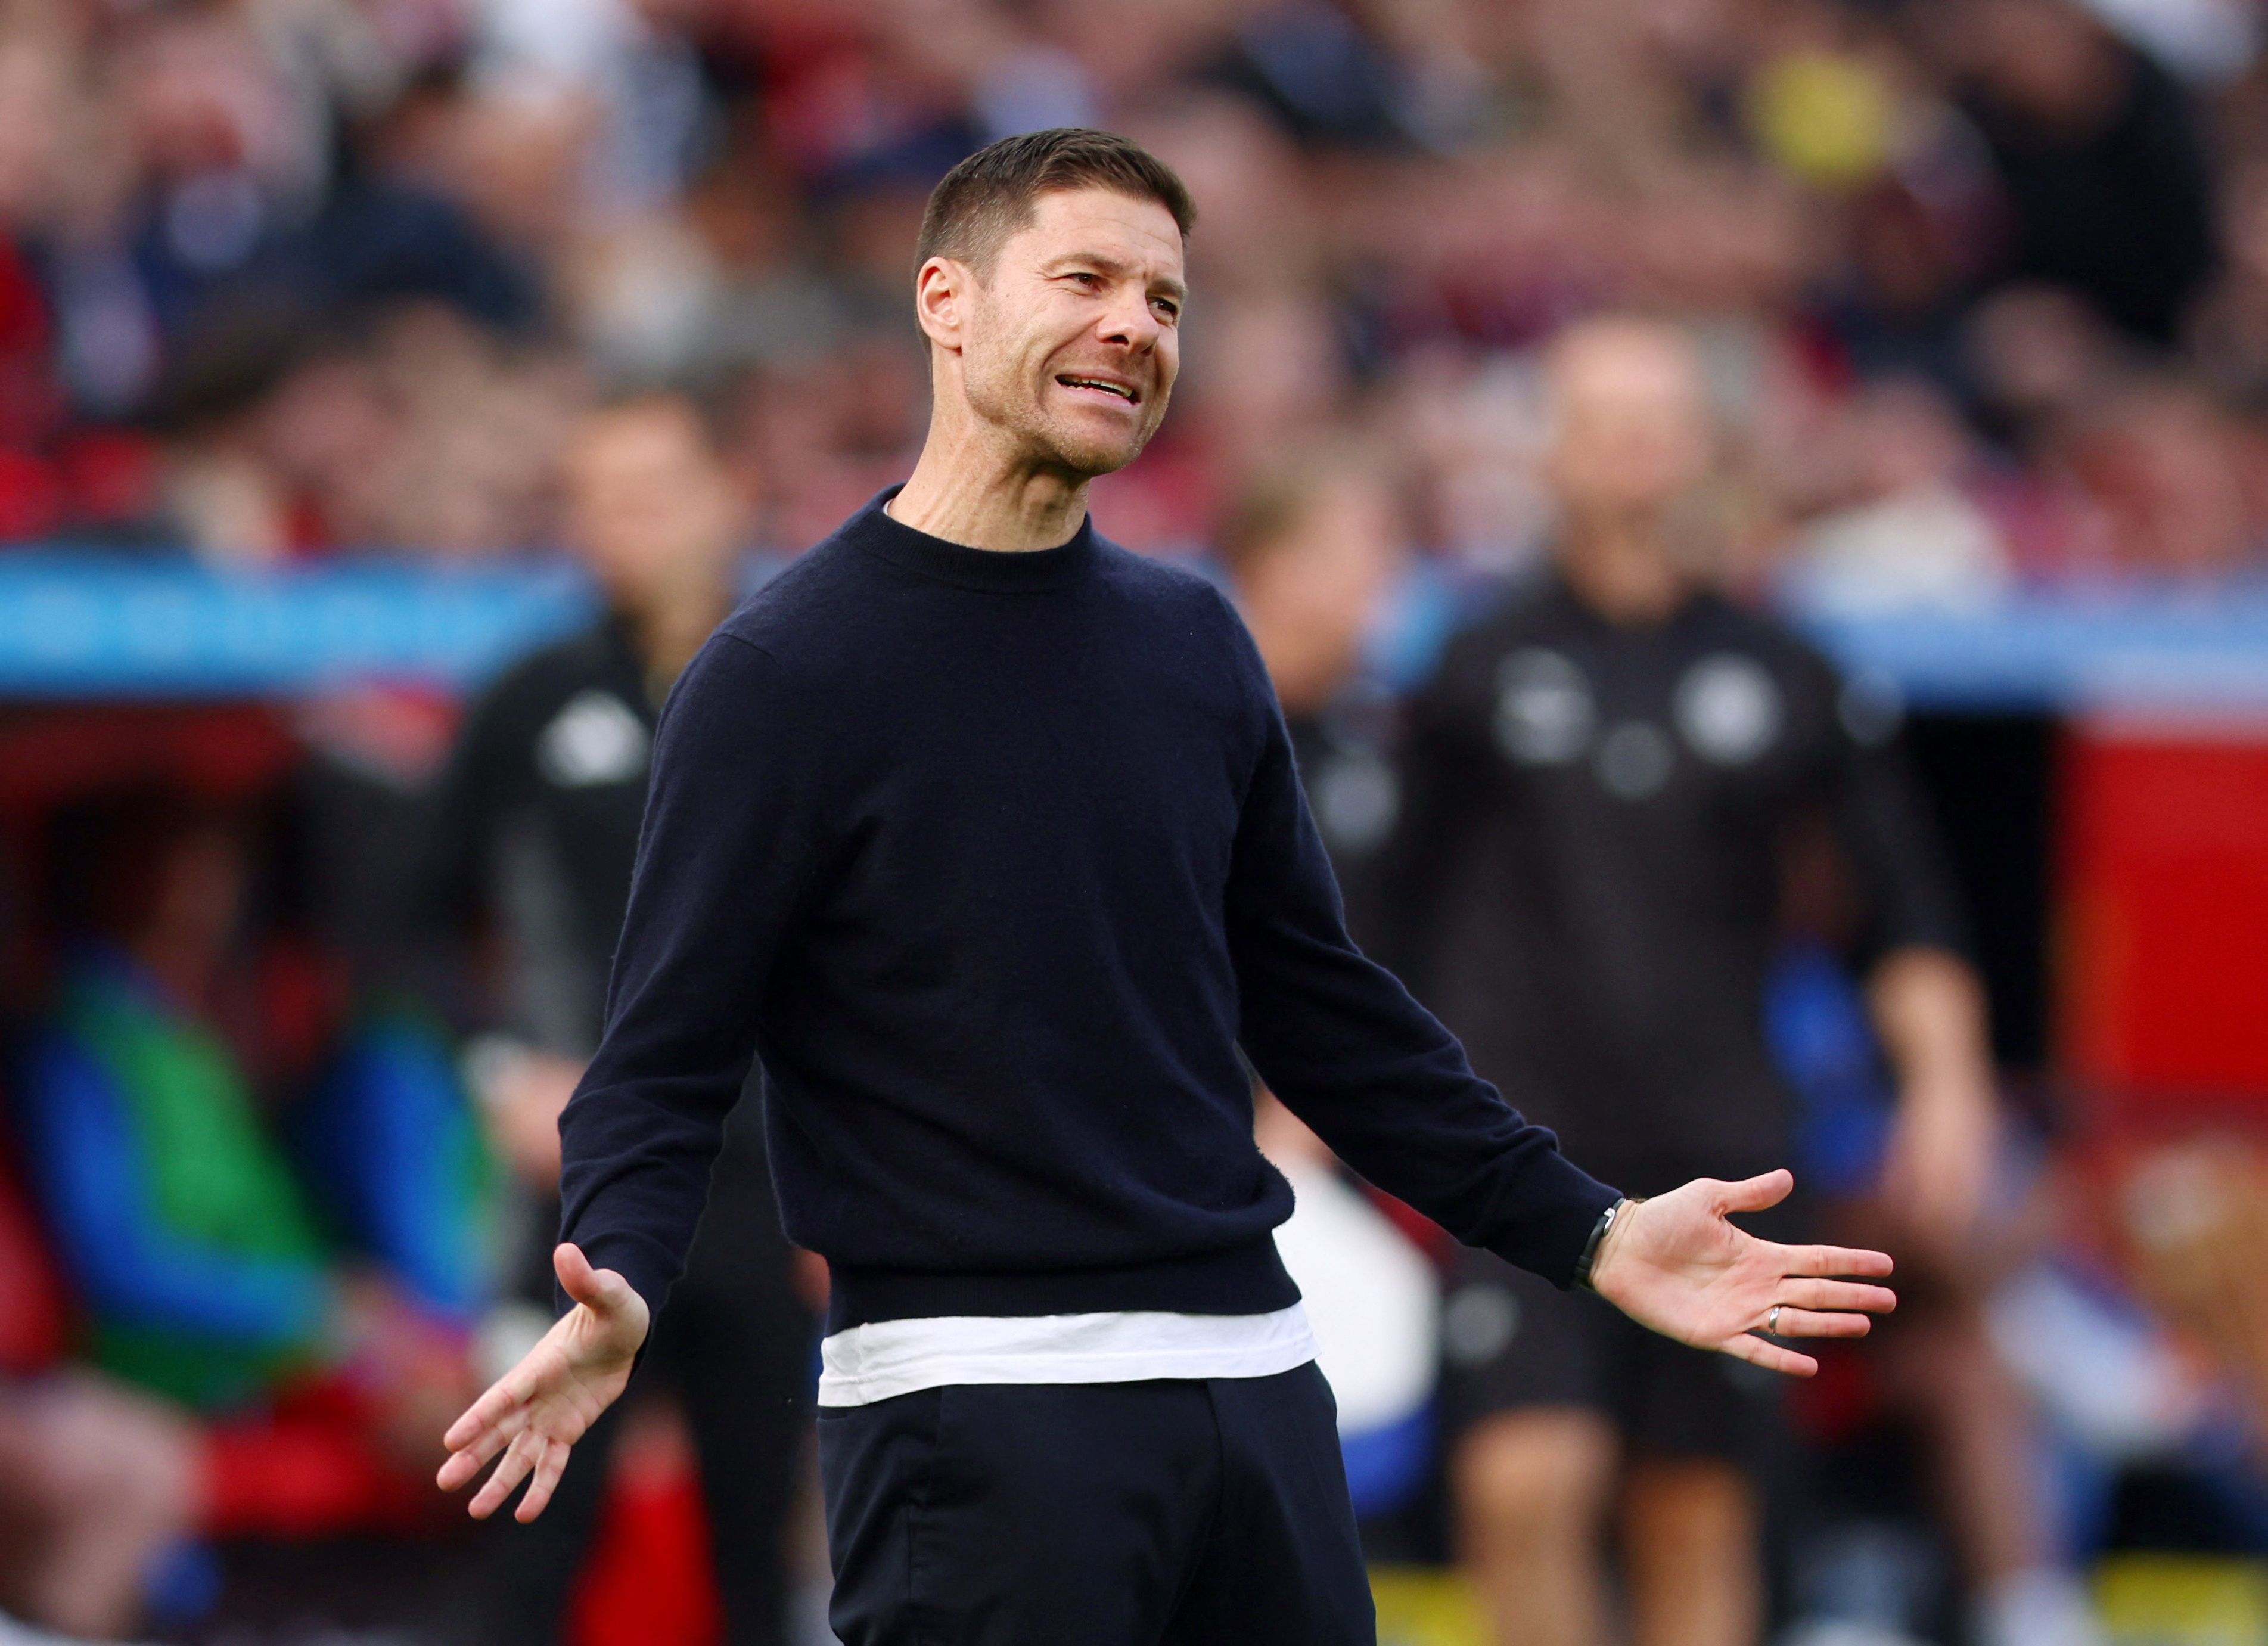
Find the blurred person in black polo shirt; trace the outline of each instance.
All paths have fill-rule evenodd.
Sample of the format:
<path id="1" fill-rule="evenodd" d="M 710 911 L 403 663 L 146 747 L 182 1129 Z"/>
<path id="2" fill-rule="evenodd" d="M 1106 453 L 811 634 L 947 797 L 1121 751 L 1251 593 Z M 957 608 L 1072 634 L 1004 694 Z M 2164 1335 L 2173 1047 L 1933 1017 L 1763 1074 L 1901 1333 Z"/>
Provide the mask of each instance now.
<path id="1" fill-rule="evenodd" d="M 1895 745 L 1896 708 L 1852 687 L 1794 634 L 1709 592 L 1705 573 L 1714 439 L 1698 355 L 1675 327 L 1636 319 L 1600 319 L 1563 333 L 1547 358 L 1555 420 L 1547 475 L 1560 508 L 1552 568 L 1452 643 L 1433 681 L 1413 704 L 1403 760 L 1402 820 L 1385 878 L 1395 929 L 1380 945 L 1513 1102 L 1633 1195 L 1660 1192 L 1700 1174 L 1736 1180 L 1794 1152 L 1794 1103 L 1766 1051 L 1763 993 L 1779 938 L 1779 895 L 1790 833 L 1809 817 L 1829 823 L 1866 904 L 1867 1000 L 1900 1094 L 1878 1198 L 1904 1279 L 1904 1318 L 1884 1323 L 1882 1347 L 1930 1344 L 1945 1396 L 1926 1411 L 1971 1580 L 1986 1598 L 2039 1576 L 2024 1478 L 2023 1424 L 1961 1284 L 1995 1148 L 1996 1102 L 1979 980 L 1963 955 L 1963 921 L 1924 806 Z M 1775 1428 L 1772 1380 L 1631 1328 L 1611 1310 L 1471 1254 L 1445 1313 L 1453 1486 L 1464 1555 L 1495 1611 L 1500 1639 L 1527 1646 L 1594 1646 L 1608 1634 L 1602 1555 L 1613 1513 L 1636 1646 L 1743 1646 L 1762 1628 L 1756 1473 Z M 2083 1639 L 2032 1625 L 2084 1625 L 2070 1594 L 2025 1613 L 2032 1641 Z M 1761 1218 L 1771 1238 L 1791 1238 L 1786 1206 Z"/>
<path id="2" fill-rule="evenodd" d="M 602 588 L 608 609 L 593 627 L 523 659 L 473 705 L 440 786 L 428 836 L 425 881 L 452 927 L 491 958 L 490 1032 L 476 1038 L 467 1059 L 495 1141 L 526 1192 L 519 1294 L 539 1308 L 528 1341 L 550 1323 L 553 1294 L 549 1255 L 557 1223 L 558 1118 L 600 1037 L 609 965 L 629 896 L 657 713 L 676 675 L 732 607 L 745 505 L 694 405 L 676 395 L 652 394 L 593 413 L 571 443 L 563 474 L 570 540 Z M 731 1127 L 711 1204 L 645 1373 L 680 1399 L 695 1436 L 715 1546 L 735 1554 L 715 1563 L 731 1641 L 743 1646 L 785 1638 L 785 1529 L 800 1476 L 814 1321 L 795 1288 L 793 1257 L 777 1225 L 756 1113 L 746 1109 Z M 599 1510 L 619 1406 L 579 1444 L 549 1514 L 533 1526 L 503 1523 L 478 1588 L 484 1641 L 552 1642 Z"/>

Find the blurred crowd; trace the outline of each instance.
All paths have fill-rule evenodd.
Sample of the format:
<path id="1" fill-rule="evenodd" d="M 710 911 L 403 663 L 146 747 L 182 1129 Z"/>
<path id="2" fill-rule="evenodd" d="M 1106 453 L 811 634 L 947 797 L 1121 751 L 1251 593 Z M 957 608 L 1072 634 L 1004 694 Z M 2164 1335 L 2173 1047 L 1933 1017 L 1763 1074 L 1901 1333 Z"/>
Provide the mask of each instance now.
<path id="1" fill-rule="evenodd" d="M 369 549 L 461 558 L 540 550 L 556 538 L 554 459 L 575 406 L 627 383 L 684 383 L 712 404 L 770 548 L 802 548 L 909 461 L 924 384 L 902 303 L 909 244 L 929 183 L 976 143 L 1034 125 L 1105 122 L 1140 138 L 1187 173 L 1203 211 L 1183 402 L 1154 450 L 1098 495 L 1105 527 L 1135 547 L 1196 551 L 1262 445 L 1352 431 L 1393 458 L 1420 546 L 1461 562 L 1516 563 L 1543 530 L 1532 347 L 1572 316 L 1617 303 L 1676 311 L 1706 329 L 1714 388 L 1740 448 L 1720 489 L 1735 576 L 1797 564 L 1845 604 L 1977 603 L 2017 580 L 2132 572 L 2198 576 L 2246 565 L 2268 527 L 2268 88 L 2244 0 L 12 0 L 0 11 L 0 541 L 180 546 L 232 561 Z"/>
<path id="2" fill-rule="evenodd" d="M 1711 449 L 1658 511 L 1684 578 L 1848 612 L 1977 609 L 2028 585 L 2241 576 L 2268 553 L 2268 61 L 2249 0 L 0 0 L 0 545 L 260 564 L 367 553 L 455 561 L 578 553 L 607 594 L 613 622 L 500 687 L 443 768 L 446 720 L 341 700 L 296 722 L 320 776 L 119 788 L 0 840 L 8 874 L 62 889 L 1 905 L 18 1137 L 0 1140 L 0 1605 L 93 1636 L 210 1611 L 213 1539 L 437 1534 L 448 1510 L 421 1487 L 442 1421 L 541 1318 L 556 1114 L 587 1054 L 642 788 L 602 816 L 598 791 L 642 780 L 654 705 L 748 565 L 793 556 L 910 468 L 925 425 L 926 367 L 907 303 L 915 227 L 936 178 L 985 140 L 1054 124 L 1108 124 L 1175 166 L 1198 201 L 1180 402 L 1148 452 L 1093 489 L 1099 529 L 1135 550 L 1200 561 L 1233 587 L 1274 675 L 1359 936 L 1396 918 L 1365 862 L 1396 831 L 1398 699 L 1423 680 L 1466 596 L 1545 562 L 1567 522 L 1552 342 L 1597 314 L 1666 315 L 1693 351 Z M 1774 1531 L 1773 1615 L 1926 1634 L 1943 1621 L 1914 1571 L 2066 1573 L 2107 1537 L 2109 1480 L 2133 1456 L 2205 1445 L 2217 1537 L 2268 1539 L 2242 1408 L 2095 1269 L 2051 1258 L 2036 1137 L 2005 1148 L 2006 1251 L 1953 1281 L 1949 1359 L 1918 1328 L 1873 1369 L 1837 1361 L 1804 1416 L 1816 1451 L 1910 1487 L 1903 1521 L 1845 1492 L 1843 1539 Z M 1415 1413 L 1447 1354 L 1510 1329 L 1449 1287 L 1433 1232 L 1364 1197 L 1263 1103 L 1263 1140 L 1300 1185 L 1303 1222 L 1286 1232 L 1339 1388 L 1351 1474 L 1379 1548 L 1438 1559 L 1456 1546 Z M 2128 1199 L 2166 1280 L 2152 1295 L 2243 1368 L 2268 1362 L 2198 1276 L 2202 1205 L 2250 1217 L 2239 1168 L 2198 1155 Z M 1827 969 L 1780 974 L 1775 1048 L 1804 1095 L 1882 1080 L 1863 1014 Z M 1951 1457 L 1938 1496 L 1866 1450 L 1872 1417 L 1905 1405 L 1957 1437 L 1962 1407 L 2041 1427 L 2039 1490 L 1998 1456 Z M 405 852 L 438 778 L 469 941 L 519 950 L 404 961 Z M 542 826 L 598 860 L 571 941 L 511 867 L 523 798 L 476 762 L 526 766 L 566 795 Z M 820 1278 L 775 1251 L 765 1315 L 792 1389 Z M 597 1487 L 530 1586 L 552 1610 L 599 1514 Z M 734 1606 L 779 1609 L 790 1578 L 752 1563 Z M 767 1447 L 775 1485 L 802 1468 L 790 1434 L 696 1442 Z M 1808 1133 L 1808 1170 L 1835 1189 L 1834 1115 Z M 734 1512 L 778 1542 L 791 1489 Z M 589 963 L 571 989 L 528 958 L 554 951 Z M 54 940 L 25 985 L 15 926 Z M 1881 1163 L 1879 1101 L 1852 1180 Z"/>

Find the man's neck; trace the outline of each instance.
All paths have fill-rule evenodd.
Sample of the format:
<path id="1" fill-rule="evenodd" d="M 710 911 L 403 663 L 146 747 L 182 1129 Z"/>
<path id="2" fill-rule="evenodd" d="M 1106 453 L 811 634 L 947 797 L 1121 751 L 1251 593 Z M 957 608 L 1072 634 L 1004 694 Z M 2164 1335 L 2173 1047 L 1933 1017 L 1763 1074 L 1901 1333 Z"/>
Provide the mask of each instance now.
<path id="1" fill-rule="evenodd" d="M 1067 543 L 1084 523 L 1089 476 L 1078 475 L 1061 466 L 1002 453 L 980 431 L 955 426 L 958 420 L 935 418 L 912 476 L 887 506 L 891 517 L 902 524 L 961 546 L 1009 552 L 1049 550 Z"/>
<path id="2" fill-rule="evenodd" d="M 1675 614 L 1693 591 L 1658 522 L 1569 522 L 1564 530 L 1559 556 L 1561 573 L 1578 599 L 1610 623 L 1639 626 L 1660 623 Z"/>

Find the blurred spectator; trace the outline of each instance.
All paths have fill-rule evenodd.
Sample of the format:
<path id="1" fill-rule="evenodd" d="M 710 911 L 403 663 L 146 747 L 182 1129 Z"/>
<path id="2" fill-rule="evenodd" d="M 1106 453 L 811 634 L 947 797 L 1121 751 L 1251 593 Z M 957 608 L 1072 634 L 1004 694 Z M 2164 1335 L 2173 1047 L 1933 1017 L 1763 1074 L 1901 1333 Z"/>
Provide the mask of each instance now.
<path id="1" fill-rule="evenodd" d="M 1886 742 L 1896 723 L 1786 632 L 1705 592 L 1709 546 L 1691 507 L 1713 461 L 1699 354 L 1675 328 L 1609 318 L 1565 333 L 1550 352 L 1554 437 L 1546 466 L 1562 509 L 1552 572 L 1454 644 L 1414 712 L 1398 868 L 1399 957 L 1489 1075 L 1611 1180 L 1640 1195 L 1698 1173 L 1742 1178 L 1793 1155 L 1791 1106 L 1762 1040 L 1764 987 L 1778 919 L 1776 857 L 1791 821 L 1816 811 L 1832 823 L 1868 897 L 1871 1003 L 1902 1092 L 1881 1190 L 1902 1245 L 1961 1270 L 1992 1161 L 1995 1105 L 1977 980 L 1960 956 L 1962 926 L 1918 802 Z M 1762 1623 L 1756 1473 L 1769 1453 L 1774 1390 L 1690 1351 L 1623 1330 L 1595 1301 L 1556 1293 L 1487 1258 L 1467 1257 L 1447 1315 L 1452 1416 L 1464 1426 L 1451 1462 L 1462 1546 L 1506 1641 L 1589 1642 L 1604 1628 L 1599 1546 L 1616 1502 L 1634 1638 L 1643 1642 L 1742 1642 Z M 2012 1582 L 2034 1583 L 2037 1554 L 1978 1539 L 1972 1576 L 1990 1603 Z M 2047 1634 L 2036 1610 L 2011 1634 L 1988 1604 L 1985 1640 L 2086 1640 L 2080 1604 L 2068 1589 Z M 1972 1325 L 1959 1362 L 1986 1378 L 1992 1360 Z M 2005 1405 L 1992 1413 L 2004 1449 L 2017 1444 Z"/>
<path id="2" fill-rule="evenodd" d="M 423 1524 L 437 1501 L 427 1483 L 438 1429 L 467 1386 L 469 1326 L 482 1291 L 480 1155 L 453 1072 L 431 1035 L 407 1018 L 344 1024 L 327 1006 L 320 976 L 283 946 L 247 953 L 250 838 L 233 808 L 153 790 L 107 796 L 63 818 L 55 840 L 76 938 L 63 957 L 51 1014 L 26 1047 L 19 1094 L 27 1173 L 39 1192 L 94 1367 L 146 1392 L 139 1401 L 65 1379 L 6 1400 L 32 1427 L 20 1486 L 58 1537 L 77 1537 L 122 1628 L 151 1583 L 193 1614 L 217 1590 L 218 1568 L 193 1548 L 150 1560 L 182 1536 L 296 1538 Z M 100 1435 L 59 1463 L 41 1449 L 83 1421 Z M 78 1526 L 85 1490 L 116 1492 L 103 1529 Z M 307 1175 L 282 1139 L 297 1133 Z"/>
<path id="3" fill-rule="evenodd" d="M 2012 220 L 2011 274 L 2069 286 L 2134 336 L 2163 345 L 2176 339 L 2186 309 L 2212 272 L 2217 258 L 2210 177 L 2195 113 L 2184 91 L 2149 57 L 2126 44 L 2072 0 L 1978 0 L 1940 22 L 1971 87 L 1969 105 L 2001 172 Z"/>
<path id="4" fill-rule="evenodd" d="M 1991 486 L 2024 572 L 2098 565 L 2044 437 L 2129 362 L 2247 392 L 2246 147 L 2217 206 L 2192 92 L 2149 53 L 2220 86 L 2232 141 L 2255 146 L 2245 31 L 2210 20 L 2171 31 L 2147 0 L 1999 0 L 1973 7 L 1792 0 L 1761 6 L 1153 5 L 732 8 L 696 1 L 325 4 L 19 12 L 0 44 L 0 540 L 188 541 L 219 558 L 282 558 L 365 546 L 456 556 L 532 550 L 556 533 L 549 476 L 588 381 L 695 381 L 732 407 L 732 456 L 769 494 L 759 538 L 791 549 L 906 467 L 919 384 L 894 293 L 925 187 L 974 142 L 1038 120 L 1113 121 L 1152 143 L 1189 176 L 1207 222 L 1191 251 L 1208 365 L 1144 462 L 1096 493 L 1122 540 L 1190 552 L 1274 439 L 1360 426 L 1418 469 L 1420 535 L 1451 553 L 1506 565 L 1533 547 L 1542 521 L 1516 353 L 1599 305 L 1638 300 L 1709 320 L 1719 397 L 1766 457 L 1740 508 L 1756 546 L 1853 496 L 1808 478 L 1809 436 L 1860 379 L 1916 375 L 1949 393 L 2019 460 Z M 1992 454 L 1963 429 L 1963 474 L 1993 472 Z M 2220 245 L 2230 270 L 2195 316 Z"/>
<path id="5" fill-rule="evenodd" d="M 1281 702 L 1302 781 L 1346 899 L 1350 930 L 1363 941 L 1378 913 L 1371 905 L 1375 861 L 1395 826 L 1400 796 L 1390 743 L 1392 706 L 1378 682 L 1365 679 L 1366 653 L 1408 559 L 1407 537 L 1397 498 L 1383 476 L 1353 453 L 1327 448 L 1277 466 L 1250 483 L 1226 513 L 1215 547 Z"/>
<path id="6" fill-rule="evenodd" d="M 2038 453 L 2083 412 L 2115 389 L 2132 369 L 2132 357 L 2097 314 L 2069 292 L 2049 286 L 2018 284 L 2003 289 L 1977 306 L 1969 319 L 1969 351 L 1974 386 L 1987 422 L 2021 453 Z"/>
<path id="7" fill-rule="evenodd" d="M 0 1606 L 46 1627 L 90 1639 L 118 1639 L 142 1626 L 152 1566 L 193 1527 L 202 1481 L 201 1440 L 192 1422 L 166 1404 L 82 1371 L 60 1371 L 26 1384 L 0 1381 Z M 6 1611 L 0 1611 L 0 1640 L 8 1639 Z"/>
<path id="8" fill-rule="evenodd" d="M 238 1406 L 320 1362 L 343 1294 L 335 1287 L 313 1214 L 228 1044 L 208 1026 L 237 926 L 248 862 L 234 820 L 153 797 L 124 802 L 92 849 L 97 943 L 71 964 L 52 1032 L 36 1051 L 25 1083 L 28 1146 L 71 1273 L 92 1310 L 95 1358 L 122 1375 L 205 1410 Z"/>
<path id="9" fill-rule="evenodd" d="M 2265 522 L 2257 513 L 2257 488 L 2247 487 L 2245 469 L 2257 460 L 2244 448 L 2238 426 L 2206 392 L 2179 380 L 2136 383 L 2073 421 L 2058 452 L 2093 511 L 2096 550 L 2117 570 L 2192 577 L 2235 571 L 2257 550 Z"/>
<path id="10" fill-rule="evenodd" d="M 595 627 L 521 661 L 473 707 L 441 783 L 427 840 L 431 890 L 458 943 L 486 927 L 502 951 L 468 1061 L 498 1150 L 512 1166 L 521 1193 L 517 1290 L 527 1342 L 549 1324 L 559 1164 L 558 1119 L 600 1038 L 608 970 L 630 889 L 653 727 L 669 687 L 733 604 L 737 557 L 751 513 L 694 405 L 681 395 L 650 393 L 593 412 L 576 429 L 565 466 L 568 537 L 606 594 L 608 613 Z M 754 1098 L 733 1120 L 706 1216 L 664 1329 L 643 1362 L 642 1388 L 666 1387 L 682 1403 L 696 1440 L 730 1639 L 741 1643 L 785 1639 L 789 1514 L 801 1483 L 814 1322 L 777 1221 Z M 532 1526 L 499 1522 L 469 1605 L 482 1640 L 551 1642 L 600 1513 L 609 1460 L 637 1396 L 582 1441 L 547 1513 Z M 508 1367 L 525 1343 L 497 1357 Z"/>
<path id="11" fill-rule="evenodd" d="M 360 342 L 313 336 L 288 315 L 244 314 L 202 332 L 172 372 L 175 433 L 166 457 L 165 500 L 176 533 L 191 547 L 217 562 L 272 561 L 365 546 L 422 552 L 438 558 L 475 557 L 528 549 L 549 535 L 555 513 L 554 476 L 557 447 L 586 392 L 584 377 L 570 357 L 490 336 L 443 306 L 420 305 L 388 312 Z"/>
<path id="12" fill-rule="evenodd" d="M 446 1113 L 422 1108 L 417 1134 L 394 1143 L 372 1129 L 404 1090 L 369 1093 L 364 1083 L 399 1077 L 423 1099 L 416 1072 L 383 1055 L 339 1071 L 330 1101 L 346 1103 L 353 1192 L 328 1205 L 339 1230 L 381 1262 L 405 1255 L 379 1232 L 389 1228 L 445 1260 L 394 1266 L 394 1278 L 344 1274 L 335 1266 L 333 1243 L 254 1095 L 248 1070 L 221 1026 L 232 1017 L 277 1051 L 292 1026 L 268 1016 L 231 970 L 250 866 L 242 823 L 226 811 L 153 793 L 105 802 L 75 843 L 87 888 L 86 936 L 65 970 L 53 1019 L 27 1057 L 22 1096 L 30 1173 L 41 1192 L 66 1270 L 88 1314 L 92 1359 L 116 1375 L 206 1413 L 239 1410 L 333 1373 L 361 1386 L 376 1424 L 410 1437 L 462 1375 L 448 1321 L 465 1319 L 475 1297 L 470 1184 L 457 1171 L 454 1198 L 422 1193 L 424 1162 L 453 1150 Z M 414 1175 L 416 1216 L 393 1217 L 383 1203 L 403 1188 L 394 1171 Z M 438 1290 L 421 1298 L 405 1288 L 423 1280 Z M 406 1443 L 420 1457 L 431 1437 Z"/>
<path id="13" fill-rule="evenodd" d="M 2007 589 L 2011 568 L 1998 526 L 1971 491 L 1970 448 L 1958 414 L 1940 393 L 1918 380 L 1888 380 L 1863 389 L 1843 419 L 1855 498 L 1808 522 L 1793 548 L 1792 558 L 1802 593 L 1814 609 L 1860 613 L 1899 609 L 1974 610 L 1990 604 Z"/>
<path id="14" fill-rule="evenodd" d="M 0 1639 L 9 1611 L 52 1628 L 103 1640 L 124 1635 L 142 1621 L 149 1571 L 166 1548 L 189 1531 L 200 1494 L 200 1440 L 193 1425 L 174 1410 L 97 1375 L 57 1368 L 65 1337 L 64 1300 L 27 1204 L 20 1198 L 11 1162 L 0 1149 Z"/>

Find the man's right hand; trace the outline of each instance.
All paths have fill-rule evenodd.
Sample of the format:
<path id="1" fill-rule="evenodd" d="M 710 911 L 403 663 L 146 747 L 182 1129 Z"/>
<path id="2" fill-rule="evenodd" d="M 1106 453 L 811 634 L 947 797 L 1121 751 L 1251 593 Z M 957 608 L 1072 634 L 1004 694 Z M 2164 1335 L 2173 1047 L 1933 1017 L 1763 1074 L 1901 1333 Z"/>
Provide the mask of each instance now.
<path id="1" fill-rule="evenodd" d="M 1814 1358 L 1787 1348 L 1772 1338 L 1856 1338 L 1868 1332 L 1871 1314 L 1891 1311 L 1897 1300 L 1889 1288 L 1842 1276 L 1888 1277 L 1893 1261 L 1880 1251 L 1817 1245 L 1786 1246 L 1760 1239 L 1728 1222 L 1727 1214 L 1767 1210 L 1785 1199 L 1794 1185 L 1791 1173 L 1778 1170 L 1733 1184 L 1702 1178 L 1644 1202 L 1626 1201 L 1597 1253 L 1590 1278 L 1594 1290 L 1641 1325 L 1697 1348 L 1724 1353 L 1780 1372 L 1808 1377 L 1819 1369 Z"/>
<path id="2" fill-rule="evenodd" d="M 473 1518 L 484 1519 L 500 1507 L 524 1478 L 530 1480 L 515 1516 L 523 1524 L 534 1521 L 548 1503 L 575 1443 L 623 1390 L 651 1324 L 646 1303 L 617 1272 L 593 1269 L 577 1245 L 563 1243 L 554 1250 L 555 1271 L 574 1305 L 527 1354 L 458 1419 L 443 1438 L 451 1453 L 436 1477 L 442 1490 L 453 1491 L 470 1483 L 501 1452 L 502 1459 L 468 1508 Z"/>

